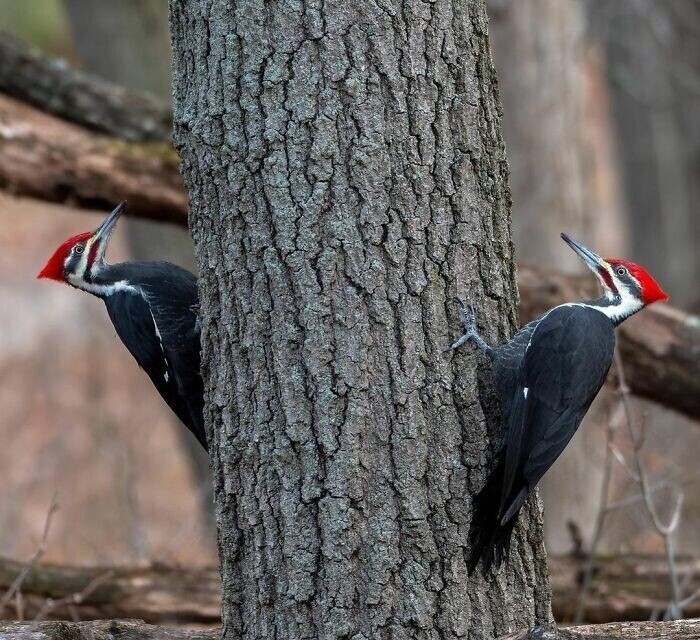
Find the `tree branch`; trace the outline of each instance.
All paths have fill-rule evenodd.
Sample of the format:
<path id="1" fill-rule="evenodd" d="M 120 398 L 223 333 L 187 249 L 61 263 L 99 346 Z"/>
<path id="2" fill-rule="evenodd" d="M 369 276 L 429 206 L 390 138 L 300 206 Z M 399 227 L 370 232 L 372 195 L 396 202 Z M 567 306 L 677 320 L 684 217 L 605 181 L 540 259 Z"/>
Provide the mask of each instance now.
<path id="1" fill-rule="evenodd" d="M 103 132 L 124 140 L 169 142 L 171 138 L 172 116 L 169 108 L 153 97 L 134 92 L 73 69 L 63 60 L 49 58 L 5 34 L 0 34 L 0 92 L 34 106 L 41 110 L 95 131 Z"/>
<path id="2" fill-rule="evenodd" d="M 0 94 L 0 187 L 18 195 L 26 195 L 52 202 L 66 203 L 91 208 L 109 209 L 124 199 L 129 200 L 129 214 L 164 221 L 186 224 L 187 199 L 179 172 L 179 160 L 170 143 L 152 142 L 128 142 L 90 131 L 47 114 Z"/>
<path id="3" fill-rule="evenodd" d="M 700 620 L 683 620 L 671 622 L 622 622 L 599 625 L 586 625 L 550 630 L 539 629 L 530 631 L 521 631 L 502 636 L 497 640 L 635 640 L 655 640 L 662 638 L 669 640 L 696 640 L 700 633 Z"/>
<path id="4" fill-rule="evenodd" d="M 108 618 L 139 618 L 153 624 L 220 624 L 220 575 L 216 568 L 174 568 L 162 566 L 131 568 L 115 567 L 81 568 L 39 563 L 30 568 L 22 583 L 22 606 L 25 618 L 45 617 L 52 619 L 71 618 L 70 606 L 80 620 Z M 596 556 L 587 594 L 585 622 L 601 623 L 624 619 L 643 620 L 665 610 L 671 597 L 668 566 L 663 556 L 621 555 L 619 556 Z M 586 569 L 586 557 L 565 556 L 548 558 L 555 619 L 559 621 L 573 621 L 581 581 Z M 686 593 L 700 594 L 700 559 L 681 558 L 675 562 Z M 26 565 L 15 561 L 0 559 L 0 592 L 7 590 Z M 695 597 L 683 602 L 684 614 L 690 617 L 700 617 L 700 597 Z M 16 603 L 11 599 L 0 613 L 0 618 L 17 618 Z"/>
<path id="5" fill-rule="evenodd" d="M 221 630 L 190 630 L 175 628 L 157 627 L 135 620 L 104 620 L 91 622 L 54 622 L 22 623 L 0 622 L 0 636 L 5 640 L 23 640 L 30 637 L 34 640 L 114 640 L 118 638 L 132 640 L 218 640 L 221 634 Z M 696 640 L 700 631 L 700 620 L 684 620 L 671 622 L 633 622 L 611 623 L 600 625 L 586 625 L 553 630 L 521 631 L 502 636 L 497 640 L 592 640 L 596 639 L 617 640 L 655 640 L 662 637 L 668 640 Z"/>
<path id="6" fill-rule="evenodd" d="M 12 560 L 0 559 L 0 592 L 8 590 L 20 574 L 26 570 L 22 580 L 22 605 L 24 617 L 29 619 L 40 618 L 63 619 L 70 617 L 68 608 L 72 607 L 81 620 L 107 618 L 139 618 L 153 623 L 220 624 L 220 580 L 217 568 L 177 568 L 158 566 L 131 568 L 99 568 L 69 567 L 40 563 L 29 566 Z M 14 601 L 9 600 L 0 611 L 0 618 L 18 617 Z"/>

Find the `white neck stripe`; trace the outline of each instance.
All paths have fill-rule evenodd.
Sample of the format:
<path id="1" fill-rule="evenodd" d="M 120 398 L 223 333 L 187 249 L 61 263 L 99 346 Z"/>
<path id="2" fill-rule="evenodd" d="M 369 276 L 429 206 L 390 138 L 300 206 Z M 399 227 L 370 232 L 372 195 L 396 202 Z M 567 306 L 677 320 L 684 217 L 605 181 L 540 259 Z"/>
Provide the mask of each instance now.
<path id="1" fill-rule="evenodd" d="M 143 292 L 138 288 L 131 285 L 125 280 L 118 281 L 110 284 L 100 284 L 87 282 L 76 275 L 72 274 L 68 276 L 69 283 L 75 287 L 100 297 L 106 297 L 118 292 L 124 292 L 137 293 L 143 296 Z"/>

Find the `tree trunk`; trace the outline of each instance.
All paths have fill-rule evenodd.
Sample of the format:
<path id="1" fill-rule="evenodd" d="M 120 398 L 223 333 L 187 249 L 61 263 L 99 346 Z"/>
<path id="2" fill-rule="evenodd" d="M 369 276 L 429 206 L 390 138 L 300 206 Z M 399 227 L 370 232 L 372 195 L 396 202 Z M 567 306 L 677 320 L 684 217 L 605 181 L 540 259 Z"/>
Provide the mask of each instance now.
<path id="1" fill-rule="evenodd" d="M 489 51 L 484 3 L 480 0 L 378 6 L 358 0 L 332 4 L 172 0 L 171 19 L 174 54 L 175 137 L 190 198 L 191 225 L 199 264 L 207 422 L 211 430 L 223 589 L 225 638 L 399 638 L 486 638 L 551 617 L 539 502 L 532 499 L 516 528 L 510 556 L 497 577 L 467 576 L 465 565 L 472 497 L 484 484 L 501 424 L 497 404 L 484 359 L 467 348 L 452 357 L 442 352 L 460 333 L 453 297 L 460 295 L 478 303 L 483 330 L 492 342 L 503 342 L 515 327 L 517 297 L 509 223 L 509 195 L 495 76 Z"/>
<path id="2" fill-rule="evenodd" d="M 508 150 L 513 198 L 513 234 L 521 259 L 559 265 L 568 271 L 579 272 L 582 263 L 566 244 L 557 242 L 559 232 L 565 230 L 578 238 L 591 222 L 586 200 L 584 167 L 582 55 L 584 27 L 582 5 L 576 0 L 490 0 L 488 4 L 491 21 L 491 38 L 504 108 L 503 127 Z"/>
<path id="3" fill-rule="evenodd" d="M 610 86 L 630 228 L 631 244 L 634 253 L 664 284 L 674 303 L 682 309 L 698 308 L 700 293 L 697 286 L 697 275 L 700 270 L 700 253 L 697 248 L 700 237 L 700 217 L 696 211 L 700 190 L 699 170 L 700 138 L 698 76 L 700 72 L 700 48 L 698 34 L 700 27 L 700 4 L 695 0 L 677 0 L 673 2 L 655 2 L 651 0 L 637 0 L 633 2 L 590 3 L 595 34 L 602 40 L 607 54 Z"/>
<path id="4" fill-rule="evenodd" d="M 73 33 L 73 44 L 85 67 L 94 74 L 137 90 L 150 93 L 169 103 L 171 95 L 169 46 L 167 23 L 168 10 L 167 0 L 80 0 L 63 0 Z"/>

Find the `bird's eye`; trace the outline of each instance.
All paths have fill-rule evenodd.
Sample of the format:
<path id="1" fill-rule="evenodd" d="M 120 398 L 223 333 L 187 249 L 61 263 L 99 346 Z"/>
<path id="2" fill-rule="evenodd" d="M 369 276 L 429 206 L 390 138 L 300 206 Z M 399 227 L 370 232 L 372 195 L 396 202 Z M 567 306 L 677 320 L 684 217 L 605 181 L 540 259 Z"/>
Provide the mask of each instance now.
<path id="1" fill-rule="evenodd" d="M 625 276 L 627 273 L 627 271 L 625 267 L 618 267 L 617 270 L 617 274 L 620 276 Z"/>
<path id="2" fill-rule="evenodd" d="M 76 245 L 73 250 L 77 254 L 82 254 L 84 250 L 84 246 L 82 245 Z"/>

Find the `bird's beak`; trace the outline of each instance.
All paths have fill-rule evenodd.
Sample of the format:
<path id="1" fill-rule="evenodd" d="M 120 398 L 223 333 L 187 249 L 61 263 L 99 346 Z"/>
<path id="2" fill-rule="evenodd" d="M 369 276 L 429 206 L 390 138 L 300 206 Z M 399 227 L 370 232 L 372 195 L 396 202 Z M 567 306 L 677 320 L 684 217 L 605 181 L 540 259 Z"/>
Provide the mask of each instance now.
<path id="1" fill-rule="evenodd" d="M 120 216 L 126 207 L 126 200 L 117 206 L 105 219 L 102 223 L 96 230 L 93 235 L 90 244 L 97 245 L 97 251 L 95 255 L 95 260 L 98 261 L 102 260 L 106 251 L 109 238 Z"/>
<path id="2" fill-rule="evenodd" d="M 117 206 L 104 220 L 94 233 L 92 238 L 94 242 L 105 242 L 109 237 L 118 219 L 126 207 L 126 200 Z"/>
<path id="3" fill-rule="evenodd" d="M 598 255 L 580 243 L 574 240 L 564 233 L 561 233 L 561 237 L 584 261 L 592 271 L 598 275 L 601 270 L 606 271 L 608 269 L 606 261 Z"/>

